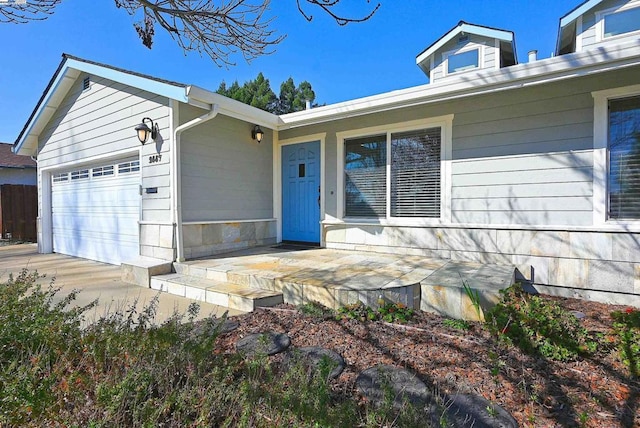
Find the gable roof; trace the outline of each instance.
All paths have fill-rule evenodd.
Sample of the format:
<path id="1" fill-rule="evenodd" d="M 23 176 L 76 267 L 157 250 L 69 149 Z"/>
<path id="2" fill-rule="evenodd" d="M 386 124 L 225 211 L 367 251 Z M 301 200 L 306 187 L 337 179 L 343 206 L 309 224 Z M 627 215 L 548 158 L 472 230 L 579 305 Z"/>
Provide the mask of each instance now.
<path id="1" fill-rule="evenodd" d="M 101 77 L 165 97 L 169 99 L 193 105 L 205 109 L 210 109 L 213 104 L 218 104 L 220 113 L 243 120 L 247 120 L 266 127 L 275 128 L 279 122 L 277 116 L 220 95 L 195 86 L 163 79 L 66 54 L 62 54 L 62 60 L 45 89 L 23 128 L 14 142 L 14 152 L 30 154 L 37 150 L 38 140 L 40 134 L 55 112 L 78 77 L 83 73 Z"/>
<path id="2" fill-rule="evenodd" d="M 18 155 L 13 153 L 11 144 L 0 143 L 0 168 L 18 168 L 22 169 L 27 168 L 36 168 L 37 165 L 35 161 L 28 156 Z"/>
<path id="3" fill-rule="evenodd" d="M 495 28 L 468 23 L 464 21 L 461 21 L 444 35 L 433 43 L 416 57 L 416 64 L 424 70 L 428 72 L 428 64 L 425 64 L 429 57 L 431 57 L 437 50 L 441 48 L 447 43 L 461 33 L 467 33 L 485 37 L 497 39 L 511 44 L 515 59 L 515 37 L 514 32 Z M 518 63 L 516 58 L 515 63 Z"/>
<path id="4" fill-rule="evenodd" d="M 576 24 L 576 20 L 587 12 L 600 4 L 604 0 L 586 0 L 580 4 L 559 19 L 559 27 L 556 45 L 556 55 L 560 55 L 575 52 Z"/>

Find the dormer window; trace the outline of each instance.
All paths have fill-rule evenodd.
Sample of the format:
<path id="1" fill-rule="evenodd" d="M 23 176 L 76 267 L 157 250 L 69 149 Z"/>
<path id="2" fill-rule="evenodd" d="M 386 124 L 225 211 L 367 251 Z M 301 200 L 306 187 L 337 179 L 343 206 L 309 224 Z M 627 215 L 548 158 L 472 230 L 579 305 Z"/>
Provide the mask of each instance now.
<path id="1" fill-rule="evenodd" d="M 456 53 L 450 52 L 444 54 L 444 59 L 447 64 L 446 66 L 447 74 L 451 74 L 470 70 L 478 68 L 480 64 L 479 63 L 480 56 L 479 49 L 473 49 L 467 51 Z"/>
<path id="2" fill-rule="evenodd" d="M 598 18 L 598 34 L 601 40 L 612 37 L 636 32 L 640 33 L 640 3 L 635 2 L 621 8 L 611 9 L 603 11 L 597 14 Z"/>

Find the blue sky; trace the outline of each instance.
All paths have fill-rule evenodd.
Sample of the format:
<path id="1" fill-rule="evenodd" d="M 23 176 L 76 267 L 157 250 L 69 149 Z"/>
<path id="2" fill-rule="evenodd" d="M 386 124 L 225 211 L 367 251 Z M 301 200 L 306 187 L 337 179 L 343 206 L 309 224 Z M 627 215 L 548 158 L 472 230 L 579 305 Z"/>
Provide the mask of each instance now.
<path id="1" fill-rule="evenodd" d="M 525 63 L 529 49 L 538 49 L 540 58 L 549 57 L 554 50 L 559 18 L 579 4 L 581 0 L 534 1 L 530 0 L 462 0 L 456 1 L 400 0 L 379 0 L 382 5 L 372 19 L 363 23 L 339 26 L 318 10 L 307 8 L 315 17 L 310 24 L 298 13 L 295 0 L 272 0 L 270 15 L 275 16 L 274 27 L 287 37 L 272 54 L 257 59 L 247 64 L 241 56 L 234 57 L 238 65 L 228 68 L 219 68 L 207 57 L 200 57 L 196 52 L 185 55 L 163 30 L 157 29 L 153 50 L 142 46 L 132 25 L 136 19 L 115 7 L 113 0 L 88 1 L 84 0 L 65 0 L 48 20 L 19 25 L 0 24 L 1 53 L 0 58 L 0 142 L 13 142 L 19 133 L 61 60 L 62 52 L 150 75 L 216 90 L 221 81 L 243 83 L 263 71 L 277 94 L 281 82 L 291 76 L 298 83 L 303 80 L 310 81 L 316 93 L 316 102 L 329 104 L 423 84 L 427 79 L 414 62 L 417 55 L 462 20 L 472 23 L 515 31 L 518 60 Z M 343 0 L 345 14 L 356 14 L 372 7 L 364 0 Z"/>

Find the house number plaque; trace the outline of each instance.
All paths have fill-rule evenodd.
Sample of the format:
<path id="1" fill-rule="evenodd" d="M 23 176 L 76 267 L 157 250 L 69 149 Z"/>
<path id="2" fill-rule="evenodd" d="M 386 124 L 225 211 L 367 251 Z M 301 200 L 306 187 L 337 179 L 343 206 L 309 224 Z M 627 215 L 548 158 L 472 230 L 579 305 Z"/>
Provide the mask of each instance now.
<path id="1" fill-rule="evenodd" d="M 160 154 L 157 154 L 149 156 L 149 163 L 157 163 L 161 161 L 162 157 L 162 155 Z"/>

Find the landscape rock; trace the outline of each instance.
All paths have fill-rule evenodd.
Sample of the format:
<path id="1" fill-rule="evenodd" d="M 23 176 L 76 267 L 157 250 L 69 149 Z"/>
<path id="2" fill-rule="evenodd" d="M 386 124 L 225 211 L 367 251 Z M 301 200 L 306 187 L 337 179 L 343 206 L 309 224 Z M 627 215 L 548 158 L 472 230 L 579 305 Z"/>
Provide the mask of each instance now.
<path id="1" fill-rule="evenodd" d="M 449 398 L 446 407 L 445 419 L 448 426 L 459 428 L 517 428 L 519 423 L 504 409 L 498 405 L 490 402 L 483 397 L 473 394 L 459 394 Z"/>
<path id="2" fill-rule="evenodd" d="M 288 366 L 295 361 L 300 361 L 307 367 L 313 369 L 318 369 L 325 358 L 333 367 L 329 374 L 329 378 L 337 378 L 342 372 L 346 366 L 346 364 L 342 356 L 335 352 L 329 349 L 320 347 L 313 346 L 311 347 L 296 348 L 289 351 L 285 362 Z"/>
<path id="3" fill-rule="evenodd" d="M 400 408 L 407 402 L 420 407 L 424 407 L 434 402 L 432 393 L 428 389 L 425 383 L 423 382 L 414 374 L 405 369 L 388 365 L 377 365 L 360 373 L 356 379 L 356 387 L 366 398 L 374 403 L 379 405 L 383 403 L 387 394 L 392 393 L 394 397 L 394 406 Z"/>
<path id="4" fill-rule="evenodd" d="M 289 347 L 291 342 L 289 336 L 283 333 L 267 332 L 259 333 L 251 334 L 242 338 L 236 342 L 236 350 L 248 356 L 252 356 L 258 354 L 274 355 L 284 351 Z"/>

